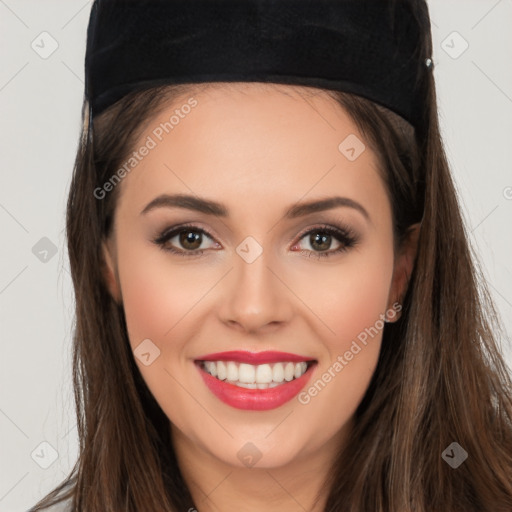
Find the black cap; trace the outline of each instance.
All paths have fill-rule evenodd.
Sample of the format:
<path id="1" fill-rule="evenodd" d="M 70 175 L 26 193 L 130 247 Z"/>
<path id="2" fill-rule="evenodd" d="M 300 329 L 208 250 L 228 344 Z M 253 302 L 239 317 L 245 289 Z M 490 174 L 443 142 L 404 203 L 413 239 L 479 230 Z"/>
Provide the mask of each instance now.
<path id="1" fill-rule="evenodd" d="M 163 84 L 234 81 L 268 82 L 310 86 L 343 91 L 363 96 L 390 109 L 417 127 L 423 122 L 424 89 L 421 85 L 432 68 L 431 56 L 421 54 L 425 37 L 431 31 L 428 10 L 425 0 L 115 0 L 95 0 L 89 21 L 85 64 L 86 94 L 94 117 L 130 92 Z"/>

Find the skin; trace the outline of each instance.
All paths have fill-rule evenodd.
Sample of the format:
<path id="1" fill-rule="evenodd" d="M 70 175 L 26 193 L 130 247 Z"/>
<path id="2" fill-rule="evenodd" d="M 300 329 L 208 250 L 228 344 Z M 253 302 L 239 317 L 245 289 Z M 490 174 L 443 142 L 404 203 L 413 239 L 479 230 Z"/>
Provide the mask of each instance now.
<path id="1" fill-rule="evenodd" d="M 243 411 L 224 404 L 205 386 L 192 360 L 201 355 L 224 350 L 277 350 L 304 355 L 319 361 L 309 387 L 343 355 L 361 332 L 370 327 L 404 294 L 415 256 L 415 228 L 408 244 L 394 252 L 390 201 L 369 144 L 355 161 L 349 161 L 337 148 L 350 133 L 365 141 L 354 122 L 332 98 L 320 91 L 292 86 L 272 86 L 252 83 L 211 87 L 192 94 L 199 104 L 124 178 L 115 216 L 114 231 L 104 247 L 108 283 L 113 297 L 124 304 L 130 342 L 133 349 L 148 337 L 161 353 L 148 367 L 135 358 L 145 382 L 168 417 L 177 459 L 200 512 L 322 510 L 325 495 L 314 509 L 313 502 L 336 451 L 348 441 L 354 412 L 364 396 L 377 363 L 381 342 L 381 330 L 308 404 L 300 404 L 296 398 L 270 411 Z M 203 235 L 202 255 L 184 257 L 166 252 L 151 241 L 167 228 L 187 222 L 209 231 L 213 238 Z M 162 193 L 189 193 L 225 204 L 229 214 L 226 218 L 185 209 L 162 207 L 140 214 L 147 204 Z M 322 259 L 313 257 L 322 250 L 309 244 L 308 230 L 314 228 L 321 232 L 322 224 L 349 228 L 357 235 L 357 243 L 343 252 Z M 340 195 L 358 202 L 368 212 L 368 219 L 355 208 L 343 206 L 293 219 L 283 219 L 284 210 L 295 203 Z M 249 235 L 261 245 L 263 253 L 250 265 L 236 253 L 236 247 Z M 190 97 L 175 100 L 151 120 L 136 147 Z M 243 464 L 236 454 L 250 441 L 262 455 L 253 468 Z M 186 251 L 176 235 L 168 245 Z M 332 237 L 329 252 L 341 245 Z"/>

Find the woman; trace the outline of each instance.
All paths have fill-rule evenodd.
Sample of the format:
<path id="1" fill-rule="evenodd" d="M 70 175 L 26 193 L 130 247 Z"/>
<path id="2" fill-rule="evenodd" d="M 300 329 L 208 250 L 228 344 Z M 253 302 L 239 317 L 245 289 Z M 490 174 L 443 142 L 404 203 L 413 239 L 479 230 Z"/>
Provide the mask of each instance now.
<path id="1" fill-rule="evenodd" d="M 89 27 L 83 133 L 69 196 L 67 230 L 77 318 L 74 346 L 74 379 L 80 446 L 79 460 L 66 482 L 32 510 L 45 510 L 59 498 L 64 511 L 220 510 L 397 511 L 508 511 L 512 509 L 512 384 L 496 342 L 496 317 L 474 266 L 439 131 L 427 7 L 423 1 L 393 2 L 138 2 L 125 5 L 112 0 L 95 2 Z"/>

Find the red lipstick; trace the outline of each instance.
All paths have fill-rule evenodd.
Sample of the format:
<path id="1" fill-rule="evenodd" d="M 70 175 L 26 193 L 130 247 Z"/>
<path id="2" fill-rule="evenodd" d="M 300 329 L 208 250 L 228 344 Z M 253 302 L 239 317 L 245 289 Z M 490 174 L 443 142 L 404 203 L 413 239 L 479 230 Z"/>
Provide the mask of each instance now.
<path id="1" fill-rule="evenodd" d="M 247 351 L 224 351 L 226 352 L 221 352 L 209 354 L 196 358 L 196 361 L 233 361 L 255 365 L 276 362 L 303 362 L 314 361 L 314 358 L 299 355 L 290 353 L 274 351 L 251 352 Z"/>
<path id="2" fill-rule="evenodd" d="M 260 411 L 273 409 L 279 407 L 294 398 L 309 381 L 316 366 L 316 361 L 312 358 L 289 353 L 270 351 L 261 352 L 235 351 L 224 352 L 208 354 L 197 358 L 195 363 L 202 378 L 209 390 L 224 403 L 238 409 Z M 308 366 L 304 374 L 289 381 L 284 381 L 272 388 L 258 389 L 250 389 L 238 386 L 226 380 L 221 380 L 209 374 L 203 367 L 202 361 L 231 361 L 255 365 L 260 365 L 268 363 L 287 362 L 307 362 Z"/>

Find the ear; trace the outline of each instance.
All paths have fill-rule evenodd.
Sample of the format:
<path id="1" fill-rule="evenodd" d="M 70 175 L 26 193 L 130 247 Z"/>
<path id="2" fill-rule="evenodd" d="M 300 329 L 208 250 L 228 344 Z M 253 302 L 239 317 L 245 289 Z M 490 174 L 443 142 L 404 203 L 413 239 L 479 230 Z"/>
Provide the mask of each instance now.
<path id="1" fill-rule="evenodd" d="M 410 276 L 413 270 L 417 252 L 418 242 L 421 224 L 417 223 L 410 226 L 395 258 L 394 268 L 388 303 L 388 309 L 392 308 L 393 304 L 397 303 L 401 304 L 404 297 L 407 291 Z M 388 320 L 388 322 L 395 321 L 401 316 L 398 313 L 393 320 Z"/>
<path id="2" fill-rule="evenodd" d="M 121 302 L 121 296 L 116 263 L 117 260 L 115 248 L 112 239 L 108 239 L 102 243 L 103 263 L 103 276 L 107 287 L 114 300 L 119 303 Z"/>

